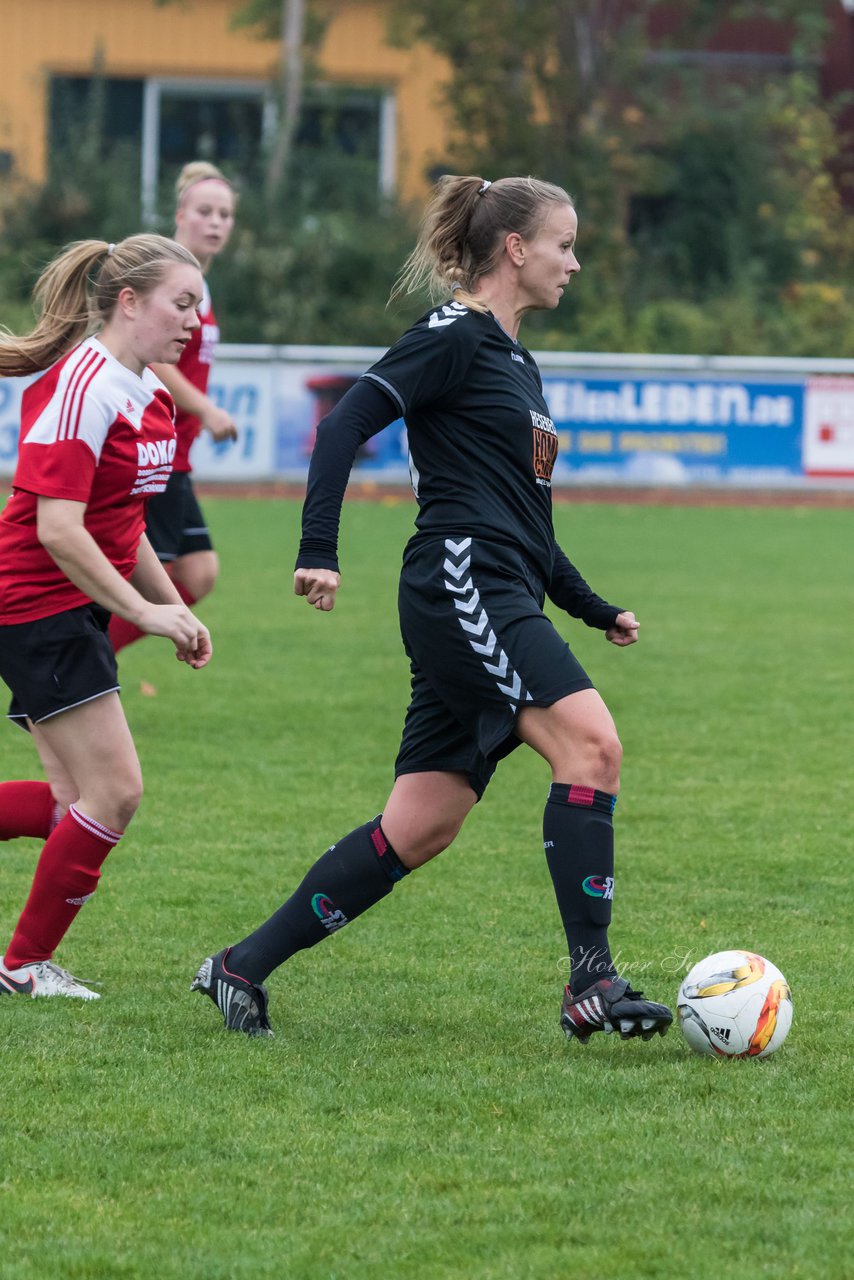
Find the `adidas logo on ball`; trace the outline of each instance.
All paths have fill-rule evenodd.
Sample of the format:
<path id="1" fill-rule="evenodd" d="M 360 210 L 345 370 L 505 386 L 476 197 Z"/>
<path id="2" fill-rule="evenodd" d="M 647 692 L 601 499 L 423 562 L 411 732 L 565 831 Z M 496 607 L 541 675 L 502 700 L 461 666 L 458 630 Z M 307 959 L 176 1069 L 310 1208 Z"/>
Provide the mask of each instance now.
<path id="1" fill-rule="evenodd" d="M 711 1027 L 710 1030 L 713 1035 L 726 1044 L 730 1041 L 731 1030 L 730 1028 L 716 1027 Z"/>

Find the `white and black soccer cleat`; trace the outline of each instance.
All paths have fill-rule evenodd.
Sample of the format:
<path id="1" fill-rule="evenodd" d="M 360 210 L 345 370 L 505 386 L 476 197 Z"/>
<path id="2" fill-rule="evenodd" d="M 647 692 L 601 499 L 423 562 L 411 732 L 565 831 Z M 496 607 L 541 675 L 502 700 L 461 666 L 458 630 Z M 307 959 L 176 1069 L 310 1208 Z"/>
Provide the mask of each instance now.
<path id="1" fill-rule="evenodd" d="M 560 1024 L 568 1039 L 576 1038 L 585 1045 L 595 1031 L 618 1032 L 623 1041 L 638 1036 L 647 1041 L 657 1034 L 664 1035 L 674 1019 L 669 1007 L 644 1000 L 642 992 L 631 990 L 626 978 L 600 979 L 579 995 L 573 997 L 567 985 L 562 1006 Z"/>
<path id="2" fill-rule="evenodd" d="M 267 1015 L 268 995 L 265 987 L 255 985 L 228 970 L 226 964 L 230 948 L 226 949 L 204 960 L 191 985 L 190 991 L 199 990 L 210 997 L 222 1013 L 226 1028 L 252 1036 L 272 1036 L 273 1032 Z"/>
<path id="3" fill-rule="evenodd" d="M 61 997 L 76 998 L 90 1001 L 100 999 L 100 994 L 92 990 L 51 960 L 38 961 L 26 964 L 17 970 L 6 969 L 4 956 L 0 956 L 0 995 L 26 995 L 34 998 L 47 997 Z"/>

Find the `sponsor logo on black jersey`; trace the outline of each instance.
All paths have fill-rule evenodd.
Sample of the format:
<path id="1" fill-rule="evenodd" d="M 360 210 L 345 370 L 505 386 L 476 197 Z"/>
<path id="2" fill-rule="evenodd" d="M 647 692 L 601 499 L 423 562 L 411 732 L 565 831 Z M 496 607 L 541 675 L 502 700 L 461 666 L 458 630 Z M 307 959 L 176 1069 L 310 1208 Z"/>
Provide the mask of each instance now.
<path id="1" fill-rule="evenodd" d="M 552 419 L 530 409 L 533 428 L 533 460 L 535 476 L 538 484 L 550 487 L 552 474 L 558 450 L 558 441 L 556 428 Z"/>

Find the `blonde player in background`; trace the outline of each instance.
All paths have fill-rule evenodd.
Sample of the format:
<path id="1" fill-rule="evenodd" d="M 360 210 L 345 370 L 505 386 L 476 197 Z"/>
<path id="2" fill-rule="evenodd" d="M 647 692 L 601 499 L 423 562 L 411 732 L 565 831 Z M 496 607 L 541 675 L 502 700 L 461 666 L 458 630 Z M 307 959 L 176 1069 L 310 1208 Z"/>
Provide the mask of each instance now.
<path id="1" fill-rule="evenodd" d="M 146 527 L 147 536 L 159 560 L 165 566 L 182 599 L 191 607 L 211 592 L 219 574 L 219 563 L 191 478 L 190 449 L 203 429 L 217 441 L 237 438 L 237 428 L 231 416 L 208 397 L 207 388 L 219 330 L 206 280 L 199 310 L 200 326 L 176 365 L 159 365 L 154 369 L 173 396 L 176 406 L 177 449 L 171 477 L 165 491 L 150 501 Z M 196 161 L 185 165 L 176 182 L 175 240 L 195 255 L 204 274 L 227 244 L 234 225 L 236 192 L 220 170 L 208 162 Z M 126 619 L 115 617 L 110 626 L 110 636 L 116 653 L 145 634 Z"/>

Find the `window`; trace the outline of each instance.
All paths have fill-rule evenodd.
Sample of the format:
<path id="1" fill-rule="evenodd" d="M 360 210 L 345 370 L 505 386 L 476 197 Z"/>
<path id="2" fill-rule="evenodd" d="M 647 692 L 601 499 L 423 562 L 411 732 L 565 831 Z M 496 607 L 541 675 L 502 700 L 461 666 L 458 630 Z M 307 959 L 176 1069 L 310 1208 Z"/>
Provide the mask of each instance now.
<path id="1" fill-rule="evenodd" d="M 141 177 L 143 223 L 153 227 L 171 206 L 172 183 L 183 164 L 192 159 L 208 159 L 251 183 L 261 181 L 265 149 L 275 128 L 276 112 L 267 82 L 244 80 L 134 79 L 96 76 L 53 76 L 49 96 L 50 153 L 61 154 L 72 136 L 78 144 L 89 132 L 110 159 L 120 151 L 137 166 Z M 346 165 L 364 198 L 393 192 L 395 180 L 395 104 L 393 94 L 382 91 L 317 85 L 307 89 L 295 144 L 298 175 L 310 198 L 333 203 Z"/>
<path id="2" fill-rule="evenodd" d="M 141 144 L 144 80 L 88 76 L 53 76 L 50 83 L 48 112 L 50 151 L 54 153 L 66 145 L 71 130 L 77 135 L 88 129 L 97 132 L 105 144 L 128 143 L 136 147 Z"/>
<path id="3" fill-rule="evenodd" d="M 194 159 L 206 159 L 226 166 L 251 181 L 258 175 L 265 135 L 271 121 L 266 85 L 262 82 L 182 80 L 152 78 L 145 82 L 142 130 L 142 200 L 144 221 L 151 225 L 157 222 L 159 200 L 170 199 L 172 182 L 183 164 Z"/>
<path id="4" fill-rule="evenodd" d="M 248 181 L 260 181 L 264 151 L 275 127 L 276 111 L 267 83 L 248 81 L 203 81 L 151 79 L 145 83 L 142 155 L 143 210 L 146 221 L 156 221 L 158 204 L 180 168 L 188 159 L 199 158 L 222 163 Z M 301 176 L 309 175 L 311 188 L 321 200 L 334 190 L 336 170 L 342 161 L 359 168 L 368 191 L 391 193 L 395 178 L 395 119 L 393 95 L 374 90 L 353 90 L 317 85 L 306 92 L 300 125 L 295 142 Z"/>

